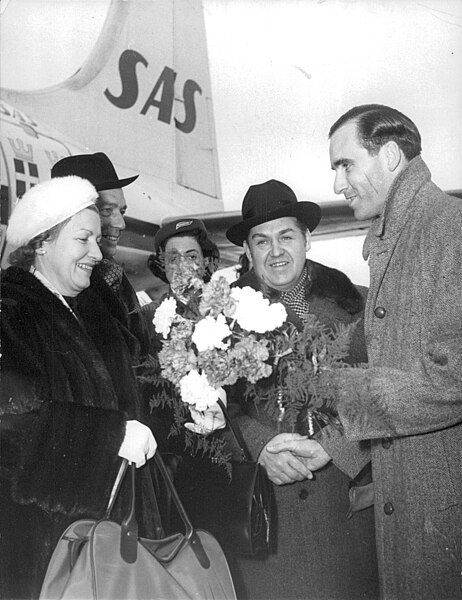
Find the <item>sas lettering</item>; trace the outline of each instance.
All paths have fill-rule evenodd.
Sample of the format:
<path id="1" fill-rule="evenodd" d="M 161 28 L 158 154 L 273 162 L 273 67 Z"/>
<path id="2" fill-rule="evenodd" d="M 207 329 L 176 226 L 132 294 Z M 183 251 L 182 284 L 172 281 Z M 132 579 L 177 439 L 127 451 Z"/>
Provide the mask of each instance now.
<path id="1" fill-rule="evenodd" d="M 136 69 L 139 62 L 147 69 L 148 61 L 138 52 L 134 50 L 124 50 L 119 59 L 119 71 L 122 87 L 120 95 L 116 96 L 107 89 L 103 93 L 109 101 L 120 109 L 128 109 L 133 107 L 138 99 L 139 89 Z M 168 124 L 171 123 L 175 93 L 174 86 L 177 73 L 166 65 L 160 75 L 141 109 L 140 114 L 145 115 L 153 108 L 158 109 L 158 120 Z M 194 80 L 188 79 L 183 85 L 184 120 L 180 121 L 174 117 L 175 126 L 184 133 L 191 133 L 196 125 L 197 115 L 195 101 L 195 93 L 203 93 L 200 87 Z"/>

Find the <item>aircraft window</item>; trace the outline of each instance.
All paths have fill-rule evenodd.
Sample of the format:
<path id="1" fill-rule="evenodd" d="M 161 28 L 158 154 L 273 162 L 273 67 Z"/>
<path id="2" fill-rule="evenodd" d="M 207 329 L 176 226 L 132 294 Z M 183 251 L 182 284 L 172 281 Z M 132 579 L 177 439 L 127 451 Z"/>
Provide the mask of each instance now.
<path id="1" fill-rule="evenodd" d="M 16 173 L 20 173 L 24 174 L 25 173 L 24 162 L 15 158 L 14 161 L 15 169 Z"/>

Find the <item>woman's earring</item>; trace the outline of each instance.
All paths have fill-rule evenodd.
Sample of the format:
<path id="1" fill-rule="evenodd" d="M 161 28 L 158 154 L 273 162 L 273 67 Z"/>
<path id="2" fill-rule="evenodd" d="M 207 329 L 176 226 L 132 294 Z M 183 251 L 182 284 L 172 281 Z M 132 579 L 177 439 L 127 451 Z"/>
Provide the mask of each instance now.
<path id="1" fill-rule="evenodd" d="M 43 248 L 39 248 L 35 250 L 36 254 L 44 255 L 46 252 L 47 251 Z"/>

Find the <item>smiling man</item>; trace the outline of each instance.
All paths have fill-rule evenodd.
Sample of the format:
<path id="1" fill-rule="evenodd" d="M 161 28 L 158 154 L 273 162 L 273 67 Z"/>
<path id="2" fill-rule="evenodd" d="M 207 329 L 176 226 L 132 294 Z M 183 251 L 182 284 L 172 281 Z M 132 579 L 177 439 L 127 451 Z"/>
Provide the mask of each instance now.
<path id="1" fill-rule="evenodd" d="M 339 386 L 341 399 L 339 410 L 347 440 L 370 440 L 374 478 L 377 539 L 382 595 L 384 599 L 433 598 L 456 598 L 462 595 L 462 451 L 462 314 L 460 308 L 462 293 L 462 201 L 447 195 L 433 183 L 429 169 L 421 157 L 421 135 L 411 119 L 394 108 L 382 105 L 361 105 L 353 108 L 339 118 L 330 129 L 330 162 L 335 173 L 334 190 L 349 201 L 357 219 L 373 219 L 362 253 L 369 263 L 371 284 L 366 309 L 365 326 L 368 343 L 369 372 Z M 349 404 L 354 398 L 356 409 Z"/>
<path id="2" fill-rule="evenodd" d="M 371 445 L 381 597 L 385 600 L 460 598 L 462 593 L 462 321 L 462 201 L 446 194 L 432 181 L 430 171 L 421 156 L 421 135 L 411 119 L 392 107 L 374 104 L 354 107 L 339 118 L 330 128 L 330 162 L 335 175 L 334 190 L 348 200 L 358 220 L 373 219 L 362 250 L 370 270 L 370 286 L 365 312 L 365 327 L 369 364 L 368 370 L 342 374 L 337 383 L 339 415 L 345 431 L 344 444 L 337 440 L 334 447 L 328 440 L 279 444 L 268 451 L 290 450 L 318 462 L 308 464 L 314 471 L 331 458 L 353 477 L 358 466 L 345 464 L 341 456 L 348 443 L 358 442 Z"/>
<path id="3" fill-rule="evenodd" d="M 149 352 L 149 338 L 146 324 L 141 314 L 137 312 L 139 305 L 135 292 L 122 268 L 114 259 L 121 234 L 125 228 L 124 214 L 127 208 L 123 188 L 136 180 L 138 175 L 119 179 L 113 164 L 106 154 L 99 152 L 94 154 L 84 154 L 65 157 L 56 163 L 51 170 L 52 178 L 74 175 L 87 179 L 94 185 L 98 193 L 97 205 L 101 222 L 101 239 L 100 246 L 103 259 L 94 270 L 92 276 L 92 284 L 102 295 L 110 311 L 128 330 L 127 340 L 131 347 L 134 363 L 136 363 Z"/>
<path id="4" fill-rule="evenodd" d="M 265 560 L 238 558 L 236 581 L 239 596 L 265 599 L 302 598 L 306 600 L 377 597 L 377 580 L 373 512 L 370 507 L 347 521 L 350 478 L 330 462 L 314 480 L 306 481 L 312 476 L 304 462 L 289 451 L 269 453 L 268 446 L 283 442 L 299 442 L 308 438 L 291 432 L 284 421 L 277 423 L 260 404 L 244 400 L 243 391 L 238 384 L 228 395 L 228 408 L 234 422 L 239 426 L 251 454 L 264 468 L 269 478 L 274 484 L 277 519 L 277 549 Z M 276 179 L 250 187 L 242 203 L 242 220 L 227 230 L 228 240 L 245 249 L 245 256 L 251 268 L 233 285 L 261 290 L 271 301 L 280 301 L 285 305 L 289 320 L 298 328 L 302 328 L 307 315 L 315 315 L 318 321 L 329 327 L 342 323 L 351 323 L 361 318 L 366 290 L 358 288 L 341 272 L 307 259 L 306 254 L 310 248 L 311 234 L 321 219 L 321 208 L 312 202 L 299 202 L 291 188 Z M 354 330 L 349 359 L 353 362 L 366 361 L 365 342 L 360 325 Z M 357 483 L 367 483 L 371 474 L 363 471 Z M 351 453 L 357 455 L 357 465 L 361 459 L 361 449 L 351 446 Z M 270 378 L 267 385 L 278 385 Z"/>

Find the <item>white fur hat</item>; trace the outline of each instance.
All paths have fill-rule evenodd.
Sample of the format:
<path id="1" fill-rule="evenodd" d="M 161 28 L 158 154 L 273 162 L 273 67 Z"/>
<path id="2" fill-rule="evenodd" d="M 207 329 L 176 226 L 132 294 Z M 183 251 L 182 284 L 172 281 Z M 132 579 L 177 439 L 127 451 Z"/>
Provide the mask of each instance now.
<path id="1" fill-rule="evenodd" d="M 7 241 L 16 248 L 26 244 L 37 235 L 46 231 L 62 222 L 88 207 L 95 204 L 98 194 L 95 188 L 88 180 L 75 176 L 66 176 L 45 181 L 38 184 L 27 191 L 17 203 L 10 218 L 7 230 Z"/>

